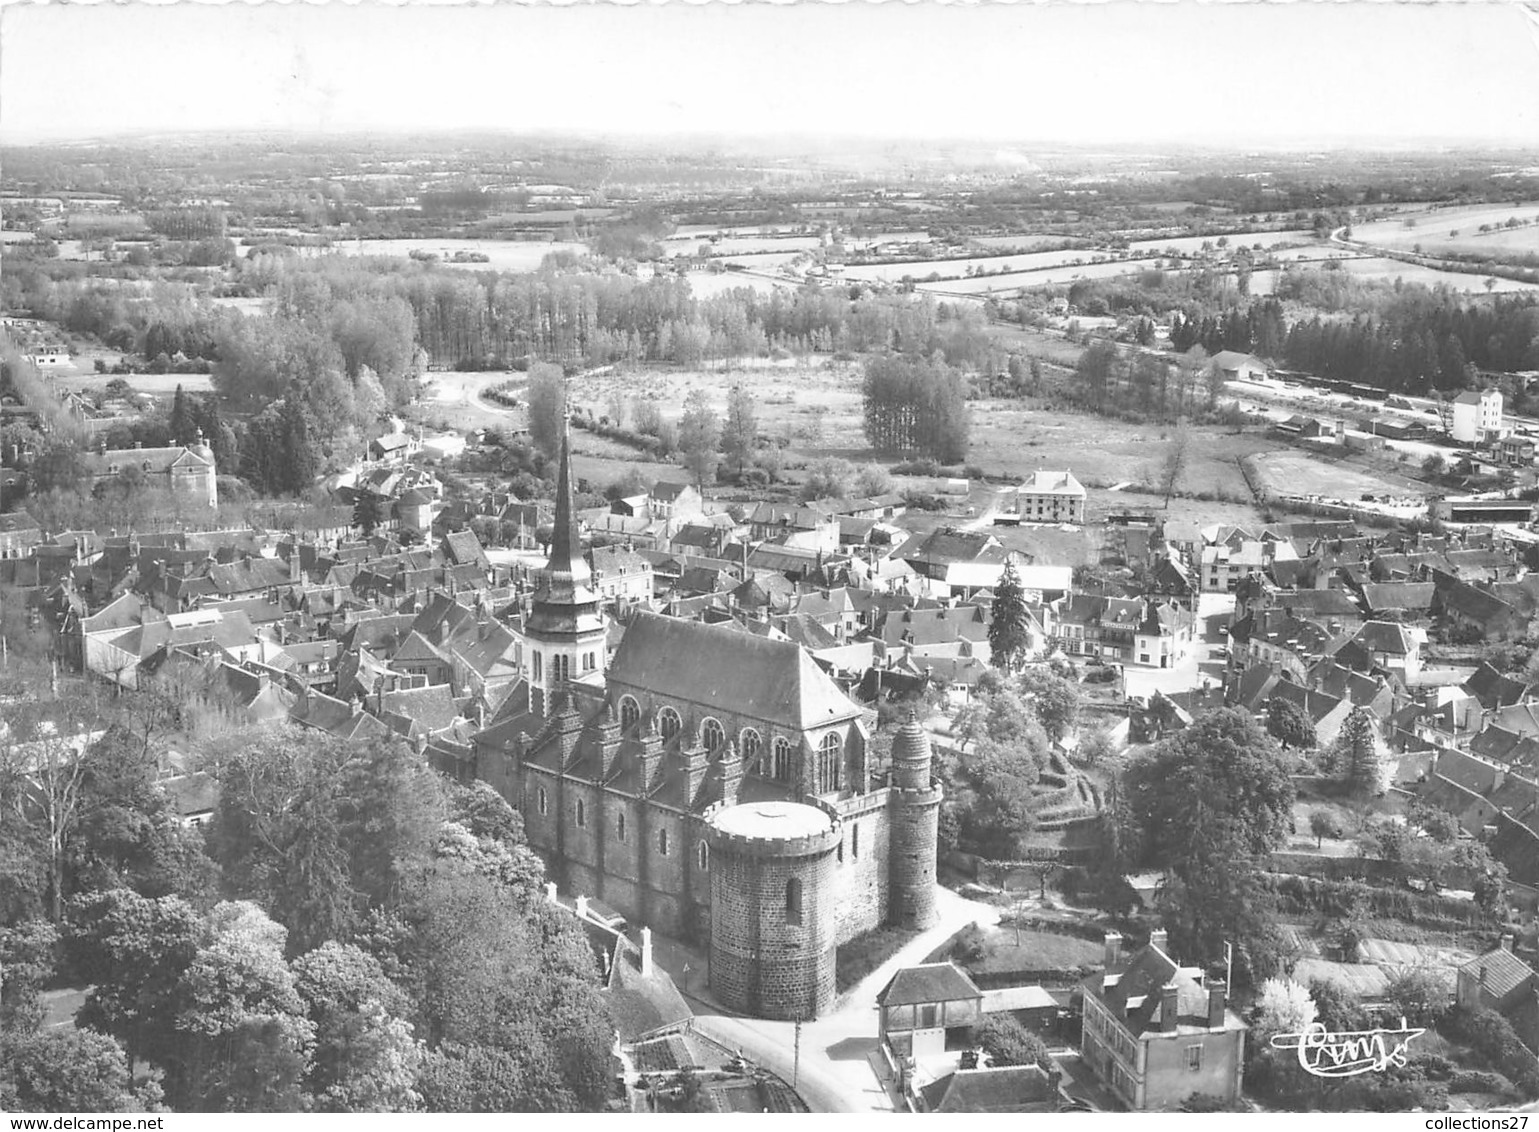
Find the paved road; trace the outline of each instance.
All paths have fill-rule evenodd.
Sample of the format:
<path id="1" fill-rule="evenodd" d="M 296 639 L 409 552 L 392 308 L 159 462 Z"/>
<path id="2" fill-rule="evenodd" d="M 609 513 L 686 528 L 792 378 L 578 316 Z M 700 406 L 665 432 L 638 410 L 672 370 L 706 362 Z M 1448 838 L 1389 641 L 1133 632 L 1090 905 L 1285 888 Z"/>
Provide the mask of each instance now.
<path id="1" fill-rule="evenodd" d="M 1214 687 L 1222 685 L 1225 662 L 1221 654 L 1227 643 L 1226 630 L 1235 606 L 1235 595 L 1227 593 L 1200 593 L 1197 606 L 1197 632 L 1192 646 L 1187 655 L 1174 668 L 1162 669 L 1128 665 L 1124 670 L 1125 690 L 1129 697 L 1149 697 L 1156 691 L 1168 694 L 1192 690 L 1207 682 Z"/>
<path id="2" fill-rule="evenodd" d="M 794 1023 L 748 1018 L 729 1012 L 714 1001 L 705 986 L 706 961 L 702 955 L 676 941 L 653 935 L 656 961 L 685 993 L 696 1013 L 695 1028 L 717 1042 L 741 1051 L 746 1057 L 788 1081 L 796 1080 L 797 1091 L 813 1112 L 893 1112 L 897 1103 L 872 1067 L 877 1048 L 876 996 L 900 967 L 918 963 L 962 927 L 972 922 L 997 923 L 998 907 L 967 900 L 944 888 L 936 890 L 941 919 L 936 926 L 917 936 L 864 980 L 839 998 L 827 1014 L 802 1026 L 799 1063 L 795 1054 L 796 1030 Z"/>

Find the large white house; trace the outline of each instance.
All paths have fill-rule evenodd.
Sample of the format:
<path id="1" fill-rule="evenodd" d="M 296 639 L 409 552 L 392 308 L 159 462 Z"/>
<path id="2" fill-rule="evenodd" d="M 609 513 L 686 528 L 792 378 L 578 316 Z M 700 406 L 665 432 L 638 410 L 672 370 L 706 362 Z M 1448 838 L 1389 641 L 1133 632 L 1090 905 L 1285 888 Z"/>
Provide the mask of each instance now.
<path id="1" fill-rule="evenodd" d="M 1498 441 L 1508 434 L 1503 425 L 1503 396 L 1497 389 L 1487 389 L 1481 392 L 1467 391 L 1455 398 L 1452 404 L 1452 436 L 1454 440 L 1474 444 Z"/>
<path id="2" fill-rule="evenodd" d="M 1085 518 L 1086 490 L 1069 471 L 1039 470 L 1017 488 L 1017 512 L 1024 521 L 1083 523 Z"/>

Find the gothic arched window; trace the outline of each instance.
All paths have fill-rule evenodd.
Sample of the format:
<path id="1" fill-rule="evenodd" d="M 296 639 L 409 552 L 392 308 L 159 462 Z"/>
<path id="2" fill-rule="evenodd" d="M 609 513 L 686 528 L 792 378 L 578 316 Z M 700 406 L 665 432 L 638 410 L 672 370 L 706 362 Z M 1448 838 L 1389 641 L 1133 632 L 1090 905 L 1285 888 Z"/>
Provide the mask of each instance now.
<path id="1" fill-rule="evenodd" d="M 640 717 L 640 707 L 638 703 L 633 697 L 626 695 L 621 698 L 620 705 L 620 720 L 623 731 L 628 732 L 634 728 Z"/>
<path id="2" fill-rule="evenodd" d="M 721 723 L 713 717 L 707 717 L 703 722 L 701 735 L 703 744 L 707 751 L 714 752 L 720 748 L 725 742 L 725 732 Z"/>
<path id="3" fill-rule="evenodd" d="M 817 792 L 822 794 L 839 790 L 842 765 L 842 742 L 838 733 L 829 733 L 819 744 L 818 759 Z"/>
<path id="4" fill-rule="evenodd" d="M 659 728 L 664 741 L 669 741 L 682 731 L 682 720 L 678 712 L 671 707 L 664 707 L 659 714 Z"/>
<path id="5" fill-rule="evenodd" d="M 754 728 L 745 728 L 741 733 L 739 742 L 745 766 L 754 773 L 759 773 L 761 769 L 758 764 L 762 743 L 759 733 Z"/>
<path id="6" fill-rule="evenodd" d="M 791 746 L 789 740 L 784 737 L 778 737 L 774 740 L 773 749 L 773 778 L 778 781 L 788 781 L 791 776 Z"/>

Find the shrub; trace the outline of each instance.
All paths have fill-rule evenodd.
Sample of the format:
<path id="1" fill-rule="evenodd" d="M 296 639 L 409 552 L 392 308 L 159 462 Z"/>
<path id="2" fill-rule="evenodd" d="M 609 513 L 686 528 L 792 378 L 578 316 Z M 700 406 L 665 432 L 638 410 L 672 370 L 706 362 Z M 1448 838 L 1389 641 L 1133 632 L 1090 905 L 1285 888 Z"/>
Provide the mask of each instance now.
<path id="1" fill-rule="evenodd" d="M 992 1017 L 971 1031 L 970 1041 L 983 1050 L 993 1067 L 1039 1064 L 1045 1069 L 1051 1067 L 1051 1059 L 1045 1042 L 1037 1035 L 1028 1030 L 1011 1016 L 1000 1014 Z"/>
<path id="2" fill-rule="evenodd" d="M 951 956 L 964 963 L 977 961 L 983 958 L 985 951 L 985 934 L 978 924 L 974 923 L 968 925 L 959 932 L 952 943 Z"/>
<path id="3" fill-rule="evenodd" d="M 1448 1090 L 1452 1093 L 1505 1093 L 1505 1083 L 1497 1074 L 1486 1071 L 1463 1070 L 1453 1073 L 1448 1079 Z"/>

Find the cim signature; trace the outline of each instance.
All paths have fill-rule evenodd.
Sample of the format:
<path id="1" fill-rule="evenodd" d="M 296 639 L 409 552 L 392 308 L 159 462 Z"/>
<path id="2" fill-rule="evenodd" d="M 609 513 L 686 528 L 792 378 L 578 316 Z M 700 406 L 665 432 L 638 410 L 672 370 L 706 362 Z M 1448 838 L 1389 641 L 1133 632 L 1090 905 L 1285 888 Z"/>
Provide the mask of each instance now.
<path id="1" fill-rule="evenodd" d="M 1411 1040 L 1424 1033 L 1425 1029 L 1408 1027 L 1402 1017 L 1400 1029 L 1331 1033 L 1322 1023 L 1314 1023 L 1301 1033 L 1273 1035 L 1271 1045 L 1277 1049 L 1297 1049 L 1299 1065 L 1307 1072 L 1320 1077 L 1349 1077 L 1368 1072 L 1381 1071 L 1391 1066 L 1404 1067 L 1407 1062 L 1407 1048 Z"/>

